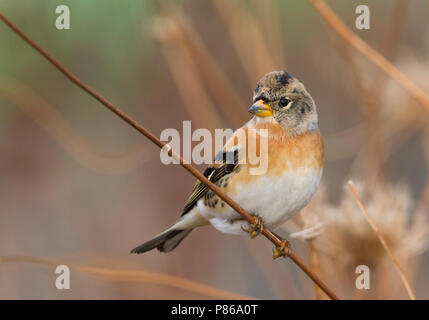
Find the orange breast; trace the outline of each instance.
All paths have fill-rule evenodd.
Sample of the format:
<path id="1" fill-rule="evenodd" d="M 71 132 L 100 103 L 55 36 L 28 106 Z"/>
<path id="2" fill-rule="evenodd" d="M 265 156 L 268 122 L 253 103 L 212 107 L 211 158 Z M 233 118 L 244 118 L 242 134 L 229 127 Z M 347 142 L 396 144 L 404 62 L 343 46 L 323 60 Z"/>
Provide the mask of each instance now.
<path id="1" fill-rule="evenodd" d="M 287 171 L 295 171 L 303 168 L 312 169 L 316 171 L 323 168 L 324 156 L 324 150 L 323 141 L 319 132 L 309 132 L 296 136 L 287 137 L 284 139 L 271 139 L 269 143 L 269 167 L 276 171 L 276 170 Z"/>
<path id="2" fill-rule="evenodd" d="M 265 124 L 258 124 L 253 128 L 245 127 L 237 131 L 234 135 L 225 145 L 225 150 L 231 149 L 233 146 L 237 146 L 241 149 L 247 150 L 242 155 L 241 162 L 248 165 L 252 162 L 249 158 L 252 154 L 259 158 L 264 151 L 268 148 L 268 157 L 269 171 L 277 169 L 282 170 L 294 170 L 305 167 L 312 168 L 316 170 L 323 168 L 324 154 L 324 150 L 323 141 L 320 132 L 309 132 L 299 135 L 290 135 L 286 130 L 276 123 L 272 123 Z M 266 129 L 268 133 L 268 138 L 264 140 L 259 133 L 261 129 Z M 268 142 L 268 147 L 269 148 L 260 147 L 263 142 Z"/>

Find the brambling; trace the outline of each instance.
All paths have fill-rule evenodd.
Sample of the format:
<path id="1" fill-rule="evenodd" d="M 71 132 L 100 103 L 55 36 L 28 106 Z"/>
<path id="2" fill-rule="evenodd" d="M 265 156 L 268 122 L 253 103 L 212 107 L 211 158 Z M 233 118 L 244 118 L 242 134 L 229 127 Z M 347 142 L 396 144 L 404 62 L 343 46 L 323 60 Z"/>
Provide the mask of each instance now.
<path id="1" fill-rule="evenodd" d="M 259 81 L 254 91 L 253 104 L 248 111 L 255 116 L 234 133 L 216 157 L 214 163 L 204 171 L 204 175 L 221 189 L 248 212 L 256 217 L 255 223 L 251 226 L 227 204 L 201 182 L 197 181 L 179 219 L 164 231 L 151 240 L 133 249 L 130 253 L 143 253 L 156 248 L 162 252 L 170 252 L 196 227 L 211 225 L 222 232 L 230 234 L 245 234 L 249 231 L 254 238 L 261 230 L 262 226 L 272 229 L 280 225 L 300 211 L 310 200 L 317 189 L 322 175 L 324 155 L 323 143 L 318 126 L 318 117 L 315 103 L 301 82 L 284 71 L 275 71 L 267 74 Z M 268 148 L 268 165 L 264 175 L 250 175 L 252 165 L 243 160 L 249 155 L 241 151 L 247 147 L 251 130 L 258 132 L 266 128 Z M 239 132 L 244 134 L 245 139 L 237 139 Z"/>

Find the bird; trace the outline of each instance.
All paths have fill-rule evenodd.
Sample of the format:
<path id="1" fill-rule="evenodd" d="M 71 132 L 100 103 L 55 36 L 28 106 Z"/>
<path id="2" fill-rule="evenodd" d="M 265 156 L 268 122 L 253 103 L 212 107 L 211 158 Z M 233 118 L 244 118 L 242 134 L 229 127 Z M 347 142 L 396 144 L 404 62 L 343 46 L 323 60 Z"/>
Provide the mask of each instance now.
<path id="1" fill-rule="evenodd" d="M 258 235 L 264 227 L 273 230 L 295 215 L 307 205 L 318 188 L 322 176 L 324 163 L 324 147 L 318 124 L 318 115 L 315 102 L 302 83 L 285 71 L 272 71 L 263 76 L 258 82 L 253 93 L 253 102 L 248 111 L 253 117 L 241 127 L 236 130 L 203 173 L 207 178 L 254 217 L 254 223 L 249 223 L 203 183 L 197 180 L 179 219 L 154 238 L 135 248 L 130 252 L 140 254 L 156 248 L 161 252 L 171 252 L 195 228 L 210 225 L 223 233 L 239 235 L 250 234 L 252 238 Z M 266 143 L 267 164 L 263 174 L 251 174 L 256 165 L 249 162 L 249 151 L 245 150 L 250 144 L 252 133 L 256 140 L 256 152 L 262 154 L 262 142 Z M 285 241 L 280 251 L 276 250 L 277 255 L 284 253 L 289 243 Z"/>

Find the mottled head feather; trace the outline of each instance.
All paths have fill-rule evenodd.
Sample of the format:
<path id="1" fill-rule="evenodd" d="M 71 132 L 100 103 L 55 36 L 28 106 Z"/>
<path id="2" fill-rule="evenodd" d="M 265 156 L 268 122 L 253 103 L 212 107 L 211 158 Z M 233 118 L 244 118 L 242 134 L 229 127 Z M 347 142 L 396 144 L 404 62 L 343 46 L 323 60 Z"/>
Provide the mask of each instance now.
<path id="1" fill-rule="evenodd" d="M 293 134 L 300 134 L 309 131 L 314 131 L 318 130 L 318 117 L 315 103 L 310 95 L 306 90 L 303 84 L 298 80 L 285 71 L 273 71 L 263 76 L 259 81 L 254 91 L 253 101 L 262 100 L 271 107 L 273 114 L 273 118 L 283 127 Z M 284 105 L 284 101 L 290 101 L 290 104 Z"/>

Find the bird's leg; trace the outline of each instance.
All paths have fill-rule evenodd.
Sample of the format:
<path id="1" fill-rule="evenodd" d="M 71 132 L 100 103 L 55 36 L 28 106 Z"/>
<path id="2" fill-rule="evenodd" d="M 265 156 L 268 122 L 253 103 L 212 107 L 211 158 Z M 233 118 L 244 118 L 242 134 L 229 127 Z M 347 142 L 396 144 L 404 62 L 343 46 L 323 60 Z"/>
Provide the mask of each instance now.
<path id="1" fill-rule="evenodd" d="M 285 240 L 282 240 L 281 245 L 280 247 L 276 247 L 276 248 L 273 253 L 273 260 L 282 256 L 284 257 L 288 256 L 290 249 L 291 245 L 289 241 Z"/>
<path id="2" fill-rule="evenodd" d="M 263 222 L 263 220 L 259 217 L 255 215 L 254 214 L 254 219 L 253 223 L 248 223 L 248 227 L 245 227 L 241 226 L 242 230 L 246 232 L 250 233 L 252 239 L 259 235 L 262 231 L 264 227 Z"/>

